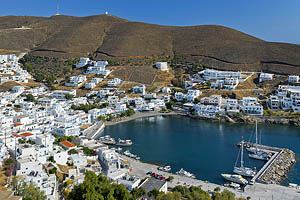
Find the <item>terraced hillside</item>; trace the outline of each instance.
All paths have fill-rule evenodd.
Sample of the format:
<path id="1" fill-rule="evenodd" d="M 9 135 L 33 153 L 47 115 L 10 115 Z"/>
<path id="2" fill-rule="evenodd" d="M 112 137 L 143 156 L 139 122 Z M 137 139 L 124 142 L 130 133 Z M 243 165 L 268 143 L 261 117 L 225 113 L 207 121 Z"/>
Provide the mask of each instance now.
<path id="1" fill-rule="evenodd" d="M 53 16 L 49 18 L 41 17 L 34 17 L 10 16 L 0 17 L 0 51 L 5 52 L 16 52 L 29 51 L 32 55 L 63 58 L 92 55 L 96 59 L 123 60 L 132 59 L 141 59 L 165 58 L 171 59 L 175 57 L 183 59 L 187 62 L 199 63 L 210 67 L 222 69 L 262 71 L 289 74 L 300 73 L 300 46 L 292 44 L 267 42 L 230 28 L 213 25 L 206 25 L 185 27 L 163 26 L 129 21 L 114 16 L 104 15 L 99 15 L 95 16 L 82 17 L 62 16 Z"/>

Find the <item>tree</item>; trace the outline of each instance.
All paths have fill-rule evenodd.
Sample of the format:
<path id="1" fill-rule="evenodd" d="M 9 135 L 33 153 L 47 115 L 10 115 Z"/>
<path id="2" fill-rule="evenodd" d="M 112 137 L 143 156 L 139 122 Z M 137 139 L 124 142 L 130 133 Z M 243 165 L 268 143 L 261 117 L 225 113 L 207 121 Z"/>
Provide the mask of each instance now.
<path id="1" fill-rule="evenodd" d="M 66 94 L 65 97 L 67 100 L 70 100 L 74 98 L 74 95 L 68 94 Z"/>
<path id="2" fill-rule="evenodd" d="M 173 176 L 169 176 L 168 180 L 169 178 L 169 181 L 171 181 L 175 178 Z"/>
<path id="3" fill-rule="evenodd" d="M 51 162 L 55 163 L 54 157 L 52 156 L 51 155 L 48 159 L 49 162 Z"/>
<path id="4" fill-rule="evenodd" d="M 49 170 L 49 174 L 56 174 L 57 170 L 57 168 L 55 167 Z"/>
<path id="5" fill-rule="evenodd" d="M 35 100 L 34 96 L 32 94 L 28 94 L 27 96 L 26 94 L 26 98 L 25 101 L 27 101 L 34 102 Z"/>
<path id="6" fill-rule="evenodd" d="M 140 197 L 141 197 L 146 194 L 146 190 L 144 188 L 140 187 L 141 188 L 135 188 L 131 191 L 131 195 L 132 195 L 134 199 L 136 199 Z"/>
<path id="7" fill-rule="evenodd" d="M 172 192 L 174 193 L 161 194 L 157 196 L 156 200 L 180 200 L 182 199 L 182 195 L 178 192 Z"/>
<path id="8" fill-rule="evenodd" d="M 12 179 L 11 186 L 14 191 L 15 191 L 15 195 L 20 196 L 22 196 L 24 200 L 46 200 L 47 198 L 47 197 L 44 192 L 45 191 L 42 191 L 37 187 L 33 184 L 31 182 L 30 184 L 25 182 L 23 177 L 18 176 L 14 176 Z"/>
<path id="9" fill-rule="evenodd" d="M 154 189 L 148 192 L 148 196 L 151 197 L 157 198 L 160 193 L 161 195 L 161 193 L 158 189 L 154 188 Z"/>

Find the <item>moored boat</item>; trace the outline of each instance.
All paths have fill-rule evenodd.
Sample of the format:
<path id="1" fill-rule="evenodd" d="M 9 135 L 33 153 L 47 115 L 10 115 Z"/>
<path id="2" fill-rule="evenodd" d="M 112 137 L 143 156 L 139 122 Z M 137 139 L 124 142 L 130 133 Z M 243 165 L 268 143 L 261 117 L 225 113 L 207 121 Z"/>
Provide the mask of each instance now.
<path id="1" fill-rule="evenodd" d="M 117 143 L 115 144 L 118 146 L 131 146 L 133 144 L 131 140 L 123 140 L 119 138 Z"/>
<path id="2" fill-rule="evenodd" d="M 256 173 L 256 170 L 254 169 L 249 168 L 245 167 L 244 168 L 243 154 L 244 142 L 242 139 L 241 146 L 241 150 L 240 148 L 241 156 L 240 167 L 236 167 L 238 159 L 236 162 L 236 164 L 233 171 L 233 172 L 240 175 L 248 177 L 254 177 Z"/>
<path id="3" fill-rule="evenodd" d="M 248 181 L 241 176 L 242 175 L 230 174 L 221 174 L 222 177 L 227 180 L 232 182 L 244 185 L 248 184 Z"/>
<path id="4" fill-rule="evenodd" d="M 115 145 L 116 144 L 115 140 L 108 135 L 103 137 L 102 137 L 99 139 L 101 143 L 109 145 Z"/>
<path id="5" fill-rule="evenodd" d="M 180 170 L 175 173 L 178 175 L 183 176 L 191 178 L 195 178 L 195 175 L 191 173 L 186 171 L 182 168 Z"/>

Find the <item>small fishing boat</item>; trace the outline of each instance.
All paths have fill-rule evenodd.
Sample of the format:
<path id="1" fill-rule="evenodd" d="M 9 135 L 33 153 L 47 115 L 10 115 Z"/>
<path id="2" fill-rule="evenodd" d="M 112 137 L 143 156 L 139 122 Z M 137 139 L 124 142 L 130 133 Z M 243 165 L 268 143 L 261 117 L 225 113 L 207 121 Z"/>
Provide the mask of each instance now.
<path id="1" fill-rule="evenodd" d="M 117 143 L 115 144 L 118 146 L 131 146 L 133 144 L 131 140 L 123 140 L 119 138 Z"/>
<path id="2" fill-rule="evenodd" d="M 195 178 L 195 175 L 191 173 L 186 171 L 182 168 L 180 170 L 175 173 L 178 175 L 183 176 L 191 178 Z"/>

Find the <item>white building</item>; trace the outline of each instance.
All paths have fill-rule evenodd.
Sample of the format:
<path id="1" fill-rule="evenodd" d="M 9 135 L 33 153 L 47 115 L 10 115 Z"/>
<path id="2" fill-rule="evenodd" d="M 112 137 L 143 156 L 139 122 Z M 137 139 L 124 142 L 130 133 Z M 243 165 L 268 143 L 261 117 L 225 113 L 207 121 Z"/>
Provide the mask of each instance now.
<path id="1" fill-rule="evenodd" d="M 166 62 L 157 62 L 156 64 L 156 68 L 161 70 L 164 71 L 168 71 L 168 63 Z"/>
<path id="2" fill-rule="evenodd" d="M 175 95 L 175 99 L 178 101 L 183 101 L 185 99 L 185 95 L 181 92 L 176 92 Z"/>
<path id="3" fill-rule="evenodd" d="M 80 76 L 72 76 L 70 77 L 69 82 L 65 83 L 66 86 L 73 87 L 79 87 L 83 82 L 87 81 L 87 80 L 86 76 L 82 75 L 78 75 Z"/>
<path id="4" fill-rule="evenodd" d="M 199 90 L 188 90 L 187 95 L 186 94 L 187 101 L 192 102 L 201 95 L 201 91 Z"/>
<path id="5" fill-rule="evenodd" d="M 213 70 L 211 69 L 207 69 L 205 70 L 204 70 L 200 72 L 199 73 L 199 74 L 203 74 L 203 78 L 206 80 L 210 80 L 214 79 L 213 80 L 229 78 L 233 78 L 240 79 L 241 77 L 241 72 L 224 71 Z"/>
<path id="6" fill-rule="evenodd" d="M 241 106 L 240 107 L 244 114 L 253 115 L 263 115 L 263 106 L 258 103 L 258 99 L 255 97 L 243 97 Z"/>
<path id="7" fill-rule="evenodd" d="M 221 109 L 220 110 L 220 106 L 209 105 L 195 104 L 193 108 L 194 108 L 195 113 L 200 116 L 209 117 L 216 117 L 217 113 L 220 113 Z"/>
<path id="8" fill-rule="evenodd" d="M 52 92 L 52 97 L 58 99 L 65 99 L 65 95 L 69 94 L 70 95 L 76 96 L 76 90 L 64 91 L 66 90 L 56 90 Z"/>
<path id="9" fill-rule="evenodd" d="M 93 82 L 89 82 L 85 84 L 85 89 L 92 89 L 96 87 L 96 84 Z"/>
<path id="10" fill-rule="evenodd" d="M 290 75 L 288 79 L 288 82 L 291 83 L 298 83 L 299 81 L 299 76 L 295 75 Z"/>
<path id="11" fill-rule="evenodd" d="M 106 61 L 98 61 L 96 62 L 95 62 L 93 66 L 89 66 L 86 72 L 86 74 L 92 74 L 103 75 L 105 77 L 109 75 L 112 71 L 111 70 L 107 70 L 106 67 L 108 64 L 108 62 Z"/>
<path id="12" fill-rule="evenodd" d="M 273 110 L 278 110 L 280 107 L 280 101 L 278 96 L 272 95 L 271 95 L 268 101 L 269 107 Z"/>
<path id="13" fill-rule="evenodd" d="M 273 74 L 267 73 L 260 73 L 259 82 L 268 81 L 274 80 L 273 79 Z"/>
<path id="14" fill-rule="evenodd" d="M 134 86 L 132 89 L 132 90 L 134 94 L 138 94 L 145 95 L 146 93 L 146 89 L 145 85 L 137 85 L 139 86 Z"/>
<path id="15" fill-rule="evenodd" d="M 113 87 L 117 86 L 121 84 L 122 80 L 118 78 L 113 78 L 115 79 L 112 79 L 108 81 L 108 85 L 109 87 Z"/>
<path id="16" fill-rule="evenodd" d="M 80 58 L 79 62 L 76 66 L 76 68 L 81 68 L 87 65 L 88 63 L 89 65 L 90 59 L 88 58 Z"/>
<path id="17" fill-rule="evenodd" d="M 78 154 L 72 154 L 70 157 L 71 160 L 74 165 L 80 168 L 84 168 L 87 164 L 87 158 L 85 156 L 81 156 Z"/>
<path id="18" fill-rule="evenodd" d="M 23 93 L 24 91 L 24 86 L 13 86 L 11 90 L 12 92 L 17 93 Z"/>

